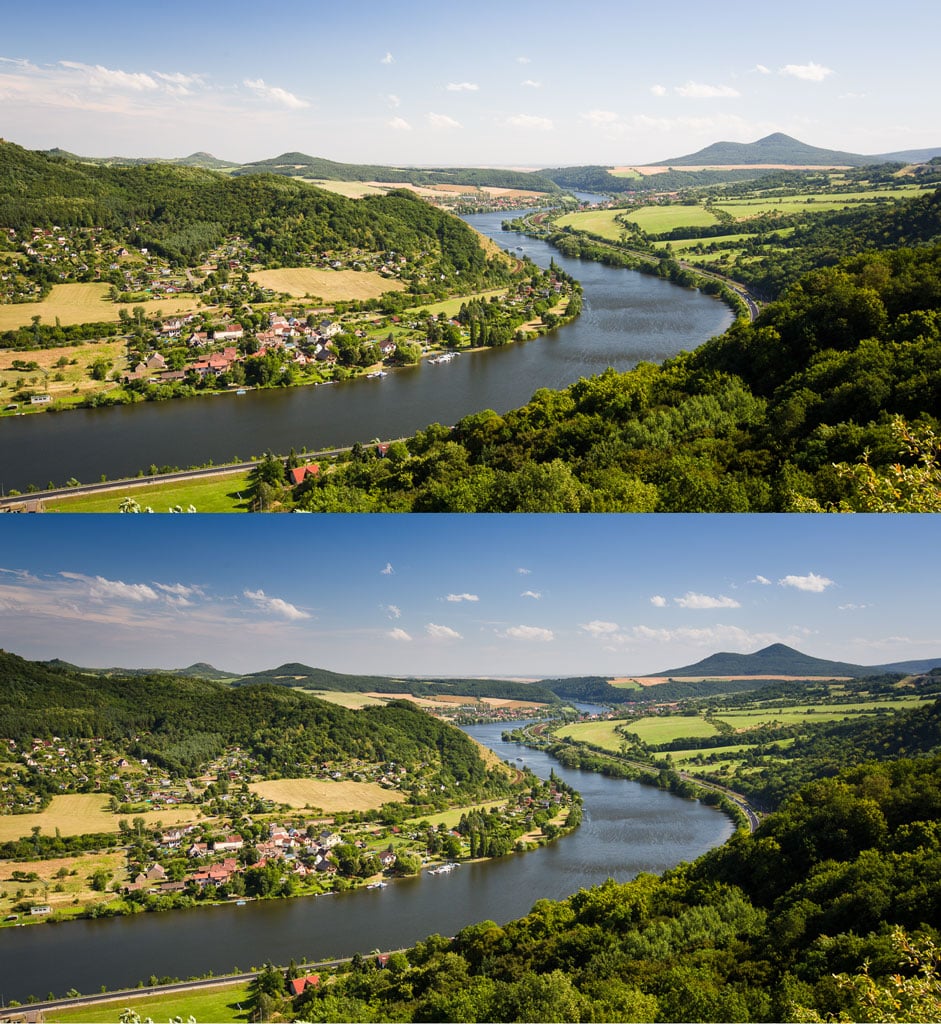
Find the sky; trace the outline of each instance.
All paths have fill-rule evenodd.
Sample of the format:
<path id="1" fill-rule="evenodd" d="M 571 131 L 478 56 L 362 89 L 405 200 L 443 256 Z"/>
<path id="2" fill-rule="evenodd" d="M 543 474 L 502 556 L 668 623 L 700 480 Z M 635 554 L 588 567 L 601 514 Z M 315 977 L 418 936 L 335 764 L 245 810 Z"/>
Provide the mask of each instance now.
<path id="1" fill-rule="evenodd" d="M 29 149 L 63 148 L 82 155 L 176 157 L 202 150 L 239 163 L 295 151 L 345 162 L 408 165 L 553 167 L 589 163 L 636 165 L 688 154 L 716 141 L 750 142 L 779 130 L 815 146 L 870 154 L 941 145 L 937 41 L 941 36 L 941 5 L 922 0 L 791 2 L 773 8 L 734 0 L 718 5 L 683 0 L 658 5 L 634 0 L 593 0 L 578 5 L 551 0 L 478 0 L 472 4 L 380 3 L 370 0 L 283 0 L 273 7 L 245 0 L 164 0 L 158 5 L 111 0 L 47 0 L 30 4 L 4 3 L 0 39 L 0 134 Z"/>
<path id="2" fill-rule="evenodd" d="M 941 656 L 937 593 L 941 570 L 941 518 L 934 516 L 673 516 L 459 516 L 204 516 L 185 515 L 3 516 L 0 561 L 0 648 L 30 659 L 60 658 L 86 667 L 177 668 L 204 660 L 225 671 L 252 672 L 293 661 L 346 673 L 531 678 L 589 674 L 640 675 L 680 667 L 722 650 L 747 653 L 781 642 L 814 656 L 866 665 Z"/>

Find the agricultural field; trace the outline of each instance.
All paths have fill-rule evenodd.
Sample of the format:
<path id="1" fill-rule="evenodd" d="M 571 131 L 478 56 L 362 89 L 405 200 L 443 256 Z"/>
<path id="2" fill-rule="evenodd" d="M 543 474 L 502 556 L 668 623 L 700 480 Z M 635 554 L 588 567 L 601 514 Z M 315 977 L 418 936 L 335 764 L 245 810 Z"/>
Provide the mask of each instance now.
<path id="1" fill-rule="evenodd" d="M 103 360 L 115 369 L 122 370 L 127 366 L 126 345 L 122 339 L 109 339 L 80 345 L 26 351 L 0 350 L 0 407 L 8 405 L 22 388 L 47 393 L 56 401 L 79 401 L 92 393 L 114 387 L 113 383 L 93 380 L 89 369 L 96 360 Z M 36 365 L 36 369 L 22 370 L 12 366 L 14 360 Z M 28 403 L 21 408 L 29 409 Z"/>
<path id="2" fill-rule="evenodd" d="M 150 507 L 156 512 L 167 512 L 178 505 L 187 510 L 191 504 L 199 513 L 248 512 L 247 495 L 250 484 L 248 472 L 185 481 L 134 485 L 86 495 L 67 496 L 46 500 L 43 508 L 47 512 L 88 513 L 118 512 L 124 498 L 131 497 L 143 507 Z"/>
<path id="3" fill-rule="evenodd" d="M 376 783 L 361 783 L 343 780 L 337 781 L 327 781 L 305 778 L 261 781 L 249 784 L 249 789 L 265 798 L 299 809 L 304 808 L 319 809 L 325 813 L 333 813 L 341 811 L 363 811 L 377 809 L 383 804 L 404 801 L 405 797 L 401 792 L 386 789 Z"/>
<path id="4" fill-rule="evenodd" d="M 164 296 L 151 300 L 122 305 L 110 302 L 108 285 L 97 283 L 71 283 L 54 285 L 48 297 L 40 302 L 5 304 L 0 306 L 0 332 L 30 326 L 33 316 L 40 316 L 43 324 L 54 324 L 57 320 L 64 326 L 87 323 L 118 321 L 120 310 L 125 309 L 130 316 L 135 305 L 143 306 L 149 317 L 160 311 L 167 316 L 196 310 L 199 300 L 193 296 Z"/>
<path id="5" fill-rule="evenodd" d="M 415 826 L 426 823 L 435 828 L 442 824 L 447 828 L 452 829 L 458 825 L 462 816 L 466 813 L 476 810 L 488 811 L 495 807 L 503 807 L 506 803 L 505 799 L 496 799 L 463 807 L 453 808 L 446 811 L 407 820 L 404 824 Z"/>
<path id="6" fill-rule="evenodd" d="M 110 875 L 110 882 L 126 880 L 126 859 L 123 851 L 119 850 L 28 862 L 0 861 L 0 914 L 7 916 L 21 899 L 28 898 L 35 902 L 47 905 L 54 911 L 66 910 L 73 906 L 97 902 L 103 898 L 103 892 L 92 889 L 90 879 L 96 872 L 103 871 Z M 27 881 L 15 879 L 11 873 L 15 871 L 22 872 L 31 879 Z"/>
<path id="7" fill-rule="evenodd" d="M 67 836 L 98 832 L 119 833 L 118 821 L 130 816 L 113 814 L 108 809 L 108 798 L 101 794 L 67 794 L 52 797 L 50 807 L 39 813 L 9 815 L 0 815 L 0 842 L 9 841 L 30 835 L 32 829 L 38 827 L 44 835 L 54 835 L 58 829 L 60 835 Z M 198 813 L 192 807 L 166 808 L 133 815 L 143 818 L 148 825 L 160 821 L 166 826 L 193 821 Z"/>
<path id="8" fill-rule="evenodd" d="M 561 228 L 568 227 L 578 231 L 584 231 L 612 241 L 619 241 L 625 230 L 623 225 L 616 221 L 616 217 L 625 215 L 625 209 L 603 209 L 601 210 L 590 210 L 567 214 L 554 220 L 554 225 Z"/>
<path id="9" fill-rule="evenodd" d="M 358 709 L 369 706 L 380 706 L 386 704 L 387 700 L 379 696 L 358 692 L 323 691 L 317 690 L 309 690 L 302 687 L 296 688 L 306 694 L 339 706 L 351 709 Z"/>
<path id="10" fill-rule="evenodd" d="M 717 222 L 717 217 L 702 206 L 694 206 L 678 204 L 645 206 L 621 212 L 626 219 L 636 224 L 648 233 L 657 234 L 688 226 L 699 227 L 714 226 Z"/>
<path id="11" fill-rule="evenodd" d="M 346 300 L 365 300 L 378 297 L 386 292 L 404 290 L 406 286 L 403 281 L 387 278 L 374 271 L 333 270 L 299 267 L 268 270 L 252 272 L 249 276 L 251 280 L 278 293 L 285 293 L 293 297 L 311 297 L 327 302 Z"/>
<path id="12" fill-rule="evenodd" d="M 317 180 L 303 179 L 309 183 L 326 191 L 341 195 L 347 198 L 356 199 L 371 195 L 383 195 L 387 193 L 390 187 L 382 184 L 356 181 Z"/>
<path id="13" fill-rule="evenodd" d="M 572 724 L 555 731 L 554 735 L 560 738 L 570 739 L 590 743 L 608 750 L 620 751 L 625 738 L 615 731 L 617 727 L 624 725 L 624 721 L 608 720 Z"/>
<path id="14" fill-rule="evenodd" d="M 50 1024 L 113 1024 L 126 1008 L 138 1014 L 139 1019 L 212 1021 L 218 1024 L 228 1024 L 248 1020 L 249 1011 L 239 1009 L 248 1003 L 250 996 L 247 983 L 223 984 L 206 989 L 146 996 L 131 996 L 78 1008 L 44 1011 L 43 1019 Z"/>

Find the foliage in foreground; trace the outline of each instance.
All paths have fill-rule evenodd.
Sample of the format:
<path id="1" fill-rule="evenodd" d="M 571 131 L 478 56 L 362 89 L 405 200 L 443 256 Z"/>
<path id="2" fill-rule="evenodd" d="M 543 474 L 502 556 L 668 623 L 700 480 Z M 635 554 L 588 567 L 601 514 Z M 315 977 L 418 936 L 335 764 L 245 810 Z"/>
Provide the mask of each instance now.
<path id="1" fill-rule="evenodd" d="M 751 836 L 737 835 L 729 844 L 660 877 L 643 875 L 625 885 L 611 881 L 558 902 L 539 900 L 526 917 L 501 926 L 490 920 L 466 927 L 452 941 L 437 935 L 390 959 L 385 967 L 360 959 L 332 985 L 308 989 L 288 1011 L 301 1020 L 530 1021 L 679 1021 L 820 1020 L 933 1020 L 941 1010 L 936 942 L 941 902 L 940 757 L 859 766 L 836 778 L 814 782 L 789 799 Z"/>
<path id="2" fill-rule="evenodd" d="M 527 405 L 500 416 L 490 409 L 464 417 L 452 428 L 436 424 L 389 448 L 384 458 L 360 448 L 334 471 L 306 481 L 289 496 L 296 506 L 313 511 L 528 512 L 734 512 L 821 509 L 917 511 L 935 508 L 938 502 L 936 418 L 941 405 L 941 246 L 863 254 L 838 266 L 812 271 L 751 323 L 739 321 L 724 335 L 660 365 L 643 364 L 625 374 L 610 370 L 558 392 L 540 388 Z"/>

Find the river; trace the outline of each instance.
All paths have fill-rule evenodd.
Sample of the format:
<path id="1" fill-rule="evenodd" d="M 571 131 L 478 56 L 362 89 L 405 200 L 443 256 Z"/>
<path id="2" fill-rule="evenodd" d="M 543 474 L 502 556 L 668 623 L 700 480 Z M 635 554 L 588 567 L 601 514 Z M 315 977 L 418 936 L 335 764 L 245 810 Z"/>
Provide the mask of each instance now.
<path id="1" fill-rule="evenodd" d="M 0 931 L 0 1000 L 25 999 L 30 993 L 42 998 L 50 991 L 62 997 L 70 987 L 86 993 L 132 985 L 153 975 L 186 978 L 212 971 L 219 973 L 261 965 L 264 961 L 314 960 L 406 946 L 433 933 L 452 935 L 469 923 L 490 918 L 501 924 L 527 913 L 538 898 L 559 899 L 611 877 L 624 882 L 645 871 L 658 873 L 724 842 L 732 834 L 732 822 L 720 811 L 635 783 L 563 767 L 543 753 L 501 741 L 502 724 L 467 727 L 467 732 L 509 761 L 520 758 L 541 777 L 547 777 L 551 769 L 581 792 L 584 800 L 582 825 L 572 834 L 533 852 L 462 866 L 446 875 L 428 875 L 396 881 L 383 890 L 359 890 L 331 897 L 307 897 L 102 920 L 37 925 Z"/>
<path id="2" fill-rule="evenodd" d="M 557 389 L 612 366 L 623 371 L 645 360 L 658 362 L 724 331 L 732 321 L 731 311 L 718 300 L 648 275 L 562 256 L 545 242 L 502 230 L 503 213 L 468 215 L 467 222 L 503 247 L 546 268 L 551 258 L 584 285 L 583 313 L 577 320 L 533 341 L 465 355 L 448 363 L 399 369 L 378 380 L 357 379 L 332 386 L 253 391 L 243 396 L 228 394 L 112 408 L 31 415 L 0 419 L 0 493 L 28 486 L 64 485 L 71 477 L 86 483 L 132 475 L 153 465 L 184 467 L 246 459 L 270 451 L 313 450 L 408 435 L 434 422 L 449 424 L 472 412 L 491 407 L 501 413 L 525 403 L 539 387 Z"/>

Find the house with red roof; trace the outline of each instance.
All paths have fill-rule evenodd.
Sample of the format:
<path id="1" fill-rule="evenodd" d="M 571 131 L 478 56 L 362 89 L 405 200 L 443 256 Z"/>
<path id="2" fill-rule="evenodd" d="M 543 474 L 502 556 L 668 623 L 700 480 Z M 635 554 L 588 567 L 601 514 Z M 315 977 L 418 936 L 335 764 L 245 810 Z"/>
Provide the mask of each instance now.
<path id="1" fill-rule="evenodd" d="M 288 990 L 291 996 L 295 997 L 304 992 L 307 987 L 318 987 L 320 982 L 319 975 L 310 974 L 303 977 L 289 980 L 288 985 Z"/>

